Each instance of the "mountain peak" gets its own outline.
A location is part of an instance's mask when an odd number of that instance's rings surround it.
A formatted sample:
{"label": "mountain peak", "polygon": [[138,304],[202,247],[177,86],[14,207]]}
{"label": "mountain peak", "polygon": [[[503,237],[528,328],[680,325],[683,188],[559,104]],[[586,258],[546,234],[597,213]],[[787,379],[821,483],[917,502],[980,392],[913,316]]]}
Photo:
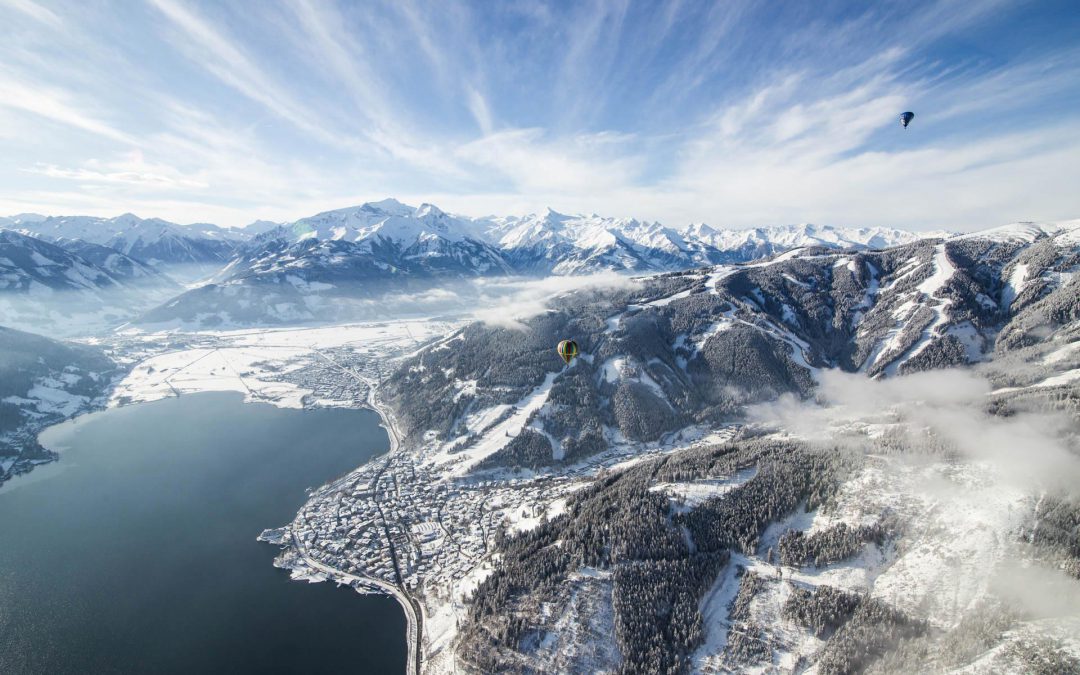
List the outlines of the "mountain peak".
{"label": "mountain peak", "polygon": [[415,215],[420,218],[428,216],[432,216],[437,217],[446,215],[446,213],[433,204],[425,202],[417,209]]}
{"label": "mountain peak", "polygon": [[680,229],[679,232],[685,236],[698,237],[715,235],[718,231],[704,222],[692,223]]}
{"label": "mountain peak", "polygon": [[47,219],[47,216],[35,213],[31,213],[21,213],[10,216],[9,220],[18,224],[29,223],[34,223],[41,222]]}
{"label": "mountain peak", "polygon": [[543,214],[543,219],[550,222],[561,222],[572,219],[574,217],[557,211],[550,207],[546,207]]}
{"label": "mountain peak", "polygon": [[410,215],[416,210],[412,207],[404,204],[394,198],[387,198],[382,200],[373,202],[367,202],[361,205],[360,209],[368,211],[375,211],[385,213],[391,215]]}

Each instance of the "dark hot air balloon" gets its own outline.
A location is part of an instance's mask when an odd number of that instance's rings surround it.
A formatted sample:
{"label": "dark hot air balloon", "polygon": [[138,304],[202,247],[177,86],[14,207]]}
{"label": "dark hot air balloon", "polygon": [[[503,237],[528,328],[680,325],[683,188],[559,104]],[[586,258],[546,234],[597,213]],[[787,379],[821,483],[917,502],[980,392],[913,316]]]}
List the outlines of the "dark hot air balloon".
{"label": "dark hot air balloon", "polygon": [[579,349],[577,343],[572,340],[562,340],[557,347],[557,352],[568,366],[574,358],[579,355]]}
{"label": "dark hot air balloon", "polygon": [[906,129],[915,116],[913,112],[907,111],[909,112],[903,112],[900,116],[900,122],[902,126]]}

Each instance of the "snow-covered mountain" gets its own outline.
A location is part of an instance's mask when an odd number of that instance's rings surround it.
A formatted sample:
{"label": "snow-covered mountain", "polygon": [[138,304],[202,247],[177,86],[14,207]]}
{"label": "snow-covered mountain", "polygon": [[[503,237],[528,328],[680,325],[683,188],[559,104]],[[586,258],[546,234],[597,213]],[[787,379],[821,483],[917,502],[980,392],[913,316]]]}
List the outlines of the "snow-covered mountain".
{"label": "snow-covered mountain", "polygon": [[473,221],[450,216],[432,205],[411,208],[391,199],[322,213],[256,236],[215,278],[213,283],[187,292],[143,316],[144,322],[198,322],[203,325],[247,323],[283,323],[348,318],[352,300],[367,299],[388,292],[408,292],[455,280],[515,274],[499,249],[486,241]]}
{"label": "snow-covered mountain", "polygon": [[[451,215],[428,203],[414,208],[391,198],[358,206],[321,213],[269,231],[257,238],[262,242],[278,239],[294,243],[309,239],[363,243],[394,242],[402,249],[420,242],[441,241],[440,248],[447,249],[460,242],[484,243],[500,253],[509,269],[518,274],[578,274],[612,270],[640,272],[671,271],[720,262],[741,262],[765,257],[797,247],[820,246],[831,248],[882,248],[944,233],[915,233],[883,228],[850,229],[806,224],[744,230],[719,230],[700,224],[675,229],[653,222],[588,215],[567,215],[548,209],[545,213],[525,216],[471,218]],[[484,267],[475,271],[486,275],[490,268]]]}
{"label": "snow-covered mountain", "polygon": [[0,320],[4,325],[65,336],[95,331],[121,323],[179,290],[177,284],[147,265],[110,248],[81,241],[50,242],[11,230],[0,230]]}
{"label": "snow-covered mountain", "polygon": [[393,199],[386,199],[378,202],[371,202],[358,206],[327,211],[281,226],[278,231],[270,231],[272,236],[294,242],[310,239],[355,242],[373,241],[379,239],[397,242],[406,247],[418,241],[437,237],[450,241],[460,241],[464,239],[483,240],[480,230],[473,219],[451,216],[430,204],[424,204],[419,207],[407,206]]}
{"label": "snow-covered mountain", "polygon": [[[646,278],[640,290],[611,291],[608,298],[565,296],[557,309],[529,322],[530,329],[517,338],[505,330],[475,324],[461,334],[454,349],[423,354],[425,369],[403,367],[384,392],[390,402],[400,395],[398,415],[407,438],[412,430],[469,433],[457,411],[469,408],[469,398],[503,397],[495,392],[520,385],[522,392],[539,385],[542,369],[558,365],[549,346],[570,335],[593,360],[577,366],[596,375],[587,385],[602,399],[620,386],[635,390],[621,405],[600,403],[615,416],[607,421],[627,437],[656,438],[689,419],[721,418],[748,401],[771,400],[782,392],[809,393],[816,373],[830,369],[884,377],[984,361],[997,355],[1080,332],[1080,221],[1038,226],[1024,224],[946,240],[919,241],[878,251],[795,251],[754,263],[716,266]],[[472,353],[500,354],[497,374],[483,359],[472,361]],[[456,395],[440,386],[475,380],[468,393]],[[560,421],[582,433],[588,416]],[[654,416],[649,410],[680,410],[684,418]],[[416,398],[424,390],[431,399]]]}
{"label": "snow-covered mountain", "polygon": [[180,225],[155,218],[143,219],[129,213],[112,218],[81,216],[40,217],[33,214],[25,214],[0,221],[0,227],[18,230],[33,236],[49,240],[80,240],[109,247],[138,260],[156,266],[164,266],[182,264],[223,265],[232,257],[238,242],[245,238],[242,230],[231,230],[208,224]]}
{"label": "snow-covered mountain", "polygon": [[[6,293],[20,293],[30,295],[38,295],[61,291],[95,291],[123,287],[123,278],[142,271],[145,267],[135,262],[128,273],[115,275],[73,251],[59,245],[13,231],[0,231],[0,290]],[[119,253],[120,258],[109,261],[114,268],[123,268],[121,260],[131,260]]]}
{"label": "snow-covered mountain", "polygon": [[678,229],[636,220],[562,214],[549,210],[544,214],[515,218],[492,218],[487,233],[501,248],[515,267],[532,272],[572,274],[614,269],[639,272],[652,271],[671,271],[709,264],[743,262],[763,258],[798,247],[821,246],[829,248],[884,248],[925,238],[949,235],[941,232],[916,233],[886,228],[841,228],[808,224],[739,230],[719,230],[703,224],[694,224]]}
{"label": "snow-covered mountain", "polygon": [[441,274],[470,275],[508,274],[514,272],[504,262],[499,251],[479,235],[479,229],[473,221],[448,215],[428,203],[416,209],[388,199],[355,207],[324,212],[266,232],[256,237],[246,251],[233,262],[226,274],[246,273],[257,274],[287,269],[334,273],[333,267],[342,264],[360,271],[357,280],[380,276],[379,272],[368,274],[368,268],[382,270],[381,275]]}
{"label": "snow-covered mountain", "polygon": [[[588,215],[568,215],[552,211],[526,216],[472,218],[448,214],[430,203],[415,207],[389,199],[328,211],[285,224],[259,220],[244,228],[226,229],[204,224],[182,226],[158,219],[141,219],[129,213],[113,218],[76,216],[54,217],[26,214],[0,219],[0,226],[51,240],[80,240],[113,248],[129,256],[158,267],[181,264],[229,266],[215,277],[220,281],[291,267],[319,282],[324,262],[361,272],[355,281],[409,277],[457,275],[463,276],[577,274],[611,271],[642,273],[679,270],[708,264],[749,261],[805,246],[881,248],[940,234],[908,232],[883,228],[850,229],[806,224],[744,230],[722,230],[699,224],[676,229],[653,222]],[[356,246],[324,246],[320,242],[339,242]],[[280,265],[269,259],[281,255]]]}
{"label": "snow-covered mountain", "polygon": [[114,279],[133,281],[146,281],[163,286],[173,286],[178,292],[179,286],[163,273],[146,263],[107,246],[78,239],[74,240],[60,239],[53,242],[58,246],[79,256],[84,260],[88,261],[110,274]]}
{"label": "snow-covered mountain", "polygon": [[[696,225],[679,230],[639,220],[561,214],[554,211],[523,217],[467,217],[451,215],[430,204],[413,207],[391,199],[321,213],[273,228],[259,223],[261,232],[237,247],[237,254],[213,279],[215,285],[194,290],[146,316],[153,322],[208,321],[212,324],[342,319],[351,299],[371,297],[391,290],[401,292],[459,279],[516,275],[533,276],[586,274],[607,271],[642,273],[682,270],[703,265],[753,260],[797,247],[872,248],[910,242],[927,235],[880,228],[852,229],[807,225],[728,231]],[[324,316],[332,307],[333,317]]]}
{"label": "snow-covered mountain", "polygon": [[704,224],[692,224],[680,232],[690,241],[700,243],[722,252],[731,259],[724,262],[753,260],[771,256],[791,249],[809,247],[872,249],[882,249],[923,239],[949,237],[952,233],[944,231],[913,232],[889,228],[841,228],[806,223],[737,230],[718,230]]}
{"label": "snow-covered mountain", "polygon": [[678,233],[657,223],[649,223],[636,220],[562,214],[549,209],[546,213],[524,217],[492,218],[485,221],[487,237],[498,245],[514,268],[526,274],[575,274],[597,272],[602,270],[639,271],[683,269],[709,262],[707,254],[697,251]]}
{"label": "snow-covered mountain", "polygon": [[40,430],[104,402],[103,396],[109,387],[117,366],[97,347],[66,343],[0,326],[0,485],[12,476],[28,471],[36,464],[55,458],[55,454],[41,447],[35,438]]}
{"label": "snow-covered mountain", "polygon": [[284,223],[265,220],[256,220],[242,227],[237,234],[244,239],[250,239],[276,229],[286,224]]}
{"label": "snow-covered mountain", "polygon": [[[877,672],[1079,672],[1080,578],[1080,441],[1080,221],[1052,224],[1017,224],[969,236],[915,242],[877,251],[792,251],[764,261],[653,275],[621,288],[564,294],[545,312],[521,318],[525,331],[475,322],[401,359],[377,392],[409,461],[382,465],[369,479],[314,495],[298,521],[309,529],[313,513],[323,518],[302,559],[288,552],[281,558],[299,574],[313,557],[326,569],[388,570],[385,556],[362,545],[372,535],[337,513],[391,513],[402,534],[393,539],[396,559],[409,561],[397,581],[424,607],[424,663],[429,672]],[[552,347],[567,336],[576,339],[582,354],[567,366]],[[396,471],[429,491],[395,494]],[[431,514],[433,536],[422,541],[406,532]]]}

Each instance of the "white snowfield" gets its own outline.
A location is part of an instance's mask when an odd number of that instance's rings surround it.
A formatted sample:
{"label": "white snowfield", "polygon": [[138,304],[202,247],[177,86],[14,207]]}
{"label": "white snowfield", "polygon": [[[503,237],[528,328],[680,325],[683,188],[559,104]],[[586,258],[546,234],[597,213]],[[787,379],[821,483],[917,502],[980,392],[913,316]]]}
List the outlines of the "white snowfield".
{"label": "white snowfield", "polygon": [[166,343],[182,335],[184,340],[193,344],[208,343],[213,346],[198,346],[149,356],[138,362],[116,387],[110,401],[110,405],[140,402],[205,391],[234,391],[244,394],[245,400],[295,408],[309,405],[355,407],[355,402],[312,397],[313,392],[290,382],[276,381],[276,377],[302,368],[312,359],[319,358],[320,350],[347,346],[356,352],[370,355],[372,359],[380,359],[413,349],[454,330],[458,324],[447,321],[412,320],[393,322],[376,322],[327,327],[265,330],[205,331],[190,334],[126,332],[124,338],[135,343],[149,346]]}
{"label": "white snowfield", "polygon": [[[523,216],[496,216],[477,218],[448,214],[431,204],[412,207],[390,198],[381,201],[320,213],[281,228],[280,233],[295,240],[310,239],[364,242],[377,236],[406,246],[435,236],[450,241],[473,239],[505,250],[568,246],[584,251],[610,251],[618,249],[630,253],[648,251],[680,256],[702,247],[732,250],[776,246],[784,249],[820,245],[835,247],[863,246],[877,248],[915,241],[920,238],[948,236],[947,232],[911,232],[886,228],[847,228],[801,224],[734,230],[714,228],[700,223],[676,228],[629,218],[614,218],[595,215],[565,214],[549,209],[542,213]],[[575,263],[569,261],[558,273],[574,273]]]}
{"label": "white snowfield", "polygon": [[953,238],[959,240],[976,238],[989,239],[1005,242],[1030,243],[1041,237],[1051,237],[1056,239],[1060,245],[1075,245],[1080,243],[1080,219],[1048,222],[1018,222],[998,227],[957,235]]}
{"label": "white snowfield", "polygon": [[427,461],[434,465],[446,465],[453,466],[444,474],[447,478],[465,475],[476,464],[499,450],[511,441],[511,436],[521,432],[530,415],[545,404],[555,379],[560,373],[555,372],[547,374],[543,383],[537,387],[514,406],[514,413],[500,423],[487,427],[480,439],[463,452],[451,453],[448,447],[431,456]]}

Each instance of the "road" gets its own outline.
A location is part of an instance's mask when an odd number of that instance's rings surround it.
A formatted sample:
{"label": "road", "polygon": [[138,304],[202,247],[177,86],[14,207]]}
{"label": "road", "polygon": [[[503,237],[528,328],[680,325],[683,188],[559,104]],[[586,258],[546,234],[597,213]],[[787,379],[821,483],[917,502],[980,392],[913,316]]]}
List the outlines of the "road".
{"label": "road", "polygon": [[407,622],[407,642],[410,646],[407,655],[407,673],[421,674],[421,648],[422,644],[420,636],[422,612],[417,601],[408,595],[401,586],[372,577],[356,575],[326,565],[311,557],[303,544],[290,527],[290,534],[294,547],[306,565],[325,573],[332,579],[340,583],[360,583],[367,586],[376,587],[396,599],[405,611]]}
{"label": "road", "polygon": [[[408,626],[408,660],[407,673],[420,675],[422,667],[423,625],[423,611],[418,601],[409,594],[403,583],[397,554],[381,504],[376,500],[394,568],[397,585],[375,578],[354,575],[320,563],[311,557],[296,535],[294,527],[290,526],[290,533],[296,549],[306,563],[338,580],[343,579],[350,583],[358,581],[378,587],[394,597],[405,610]],[[342,371],[366,386],[368,394],[367,405],[379,415],[387,432],[390,443],[387,458],[393,455],[400,449],[400,435],[384,407],[380,405],[376,393],[377,381],[339,363],[317,349],[312,348],[313,352]],[[377,487],[379,479],[391,462],[386,461],[372,480],[371,485]],[[340,481],[333,487],[338,490],[346,481]]]}

